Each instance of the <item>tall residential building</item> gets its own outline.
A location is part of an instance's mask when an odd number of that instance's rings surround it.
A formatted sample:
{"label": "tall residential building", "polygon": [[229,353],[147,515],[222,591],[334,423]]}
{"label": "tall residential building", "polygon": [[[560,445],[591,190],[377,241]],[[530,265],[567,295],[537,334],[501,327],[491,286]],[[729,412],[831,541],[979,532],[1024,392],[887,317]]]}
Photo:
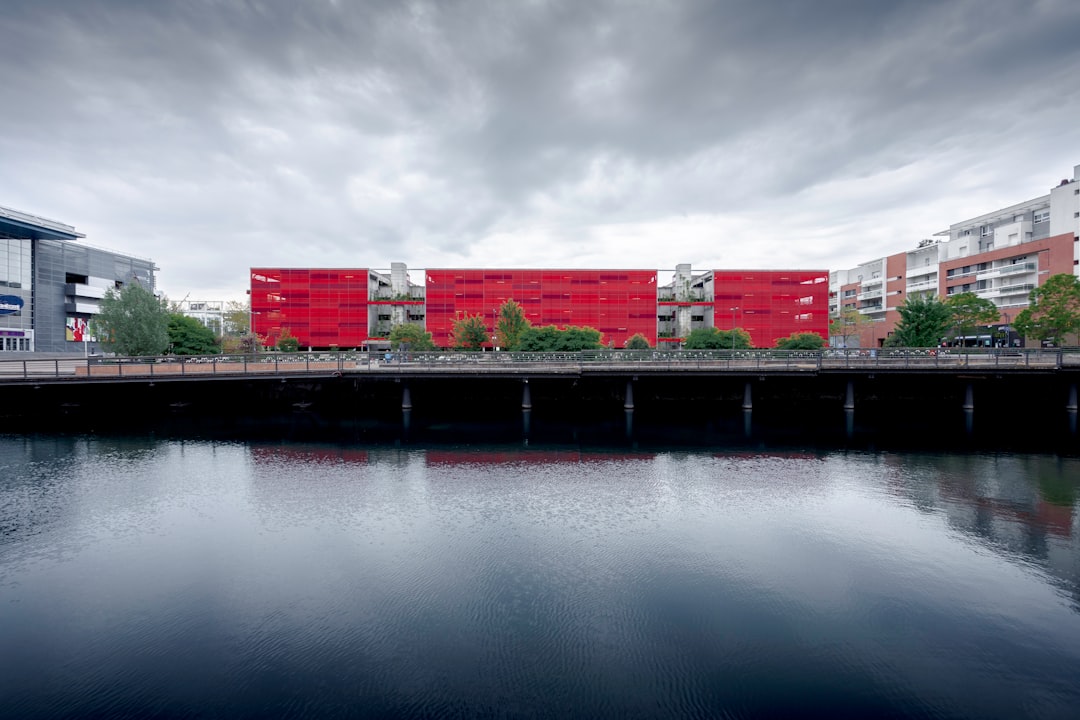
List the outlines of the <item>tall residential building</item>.
{"label": "tall residential building", "polygon": [[[833,271],[830,276],[830,312],[834,318],[849,307],[877,322],[867,325],[858,343],[862,346],[881,344],[899,320],[898,308],[911,295],[936,295],[943,298],[967,291],[992,301],[1001,310],[996,330],[1005,332],[1015,314],[1027,306],[1030,292],[1052,275],[1064,273],[1080,274],[1080,164],[1071,179],[1064,179],[1046,195],[953,224],[930,239],[921,241],[915,249],[866,262],[850,270]],[[986,334],[970,340],[986,344],[994,334],[989,328]]]}

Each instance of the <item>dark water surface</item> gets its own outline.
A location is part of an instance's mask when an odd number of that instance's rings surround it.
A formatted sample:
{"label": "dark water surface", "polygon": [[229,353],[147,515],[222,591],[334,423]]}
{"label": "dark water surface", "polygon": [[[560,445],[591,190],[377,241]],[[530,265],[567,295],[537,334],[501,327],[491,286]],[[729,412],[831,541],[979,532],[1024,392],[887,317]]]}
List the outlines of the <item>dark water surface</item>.
{"label": "dark water surface", "polygon": [[1080,716],[1080,460],[1046,455],[966,455],[857,452],[633,451],[489,448],[392,449],[170,440],[0,436],[0,715],[7,717],[734,717],[793,716],[868,717],[1075,718]]}

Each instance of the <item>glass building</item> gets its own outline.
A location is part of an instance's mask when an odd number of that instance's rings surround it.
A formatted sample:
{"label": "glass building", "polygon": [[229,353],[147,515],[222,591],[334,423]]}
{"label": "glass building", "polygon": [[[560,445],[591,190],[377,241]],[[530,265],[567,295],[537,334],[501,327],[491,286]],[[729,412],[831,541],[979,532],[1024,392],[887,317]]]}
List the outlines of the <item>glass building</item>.
{"label": "glass building", "polygon": [[85,237],[70,225],[0,206],[0,353],[46,352],[51,353],[86,353],[94,346],[88,323],[99,310],[100,302],[107,290],[135,281],[153,293],[157,268],[152,261],[88,246],[78,241]]}

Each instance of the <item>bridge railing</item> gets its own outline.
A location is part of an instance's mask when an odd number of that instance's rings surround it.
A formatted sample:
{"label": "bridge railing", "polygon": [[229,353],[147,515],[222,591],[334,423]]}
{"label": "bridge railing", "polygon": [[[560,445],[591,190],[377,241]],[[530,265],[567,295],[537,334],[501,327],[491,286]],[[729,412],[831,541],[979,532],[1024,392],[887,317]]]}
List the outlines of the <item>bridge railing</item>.
{"label": "bridge railing", "polygon": [[363,352],[312,352],[143,357],[35,358],[0,359],[0,382],[37,379],[127,378],[286,374],[291,373],[370,373],[391,372],[406,368],[435,371],[469,367],[498,369],[557,368],[600,369],[635,368],[658,370],[766,371],[839,369],[1024,368],[1080,368],[1080,347],[1037,349],[1015,348],[905,348],[797,350],[758,349],[746,350],[600,350],[534,353],[516,352],[468,352],[452,351],[373,353]]}

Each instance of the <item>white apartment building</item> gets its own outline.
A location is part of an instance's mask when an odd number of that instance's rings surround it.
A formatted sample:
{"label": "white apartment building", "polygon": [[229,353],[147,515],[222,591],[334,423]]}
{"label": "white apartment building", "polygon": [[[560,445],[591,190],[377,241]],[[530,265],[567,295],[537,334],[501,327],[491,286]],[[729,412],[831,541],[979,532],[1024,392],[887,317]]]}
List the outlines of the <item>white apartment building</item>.
{"label": "white apartment building", "polygon": [[968,291],[992,301],[1002,310],[1001,319],[1006,326],[1018,310],[1028,306],[1030,291],[1054,274],[1069,273],[1080,275],[1080,165],[1076,165],[1071,179],[1064,179],[1048,194],[953,224],[930,239],[924,240],[913,250],[868,261],[852,269],[830,272],[830,314],[835,317],[845,308],[856,308],[860,313],[885,324],[884,331],[876,329],[870,343],[881,342],[899,319],[896,309],[910,296],[945,296]]}

